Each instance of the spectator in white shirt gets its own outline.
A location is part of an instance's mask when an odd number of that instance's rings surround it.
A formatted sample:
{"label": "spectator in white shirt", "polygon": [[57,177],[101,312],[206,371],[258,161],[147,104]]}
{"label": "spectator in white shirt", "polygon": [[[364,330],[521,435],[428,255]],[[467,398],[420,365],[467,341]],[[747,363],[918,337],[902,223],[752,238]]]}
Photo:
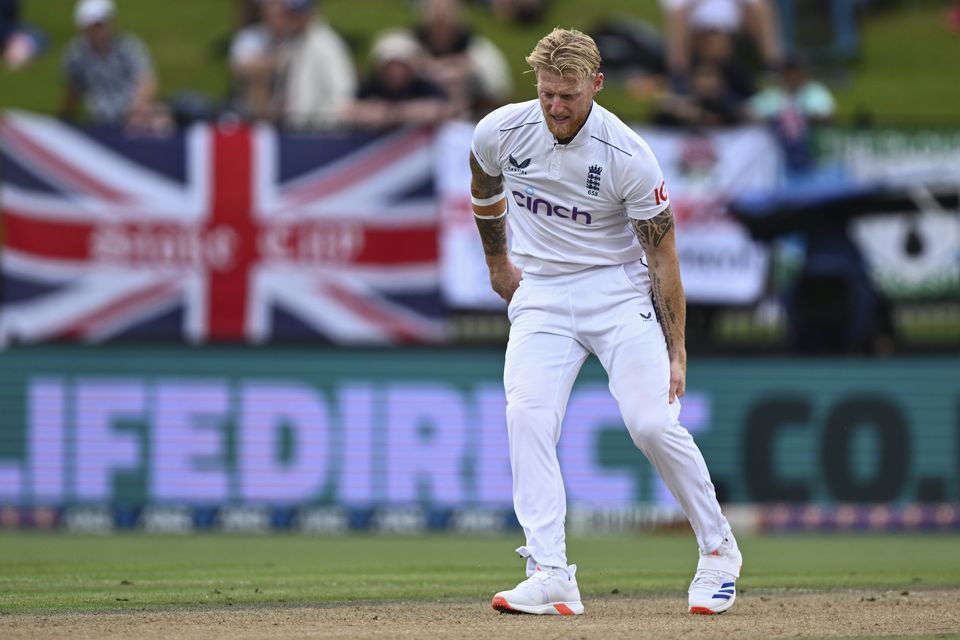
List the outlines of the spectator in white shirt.
{"label": "spectator in white shirt", "polygon": [[286,67],[283,91],[284,104],[282,109],[284,123],[295,128],[327,128],[335,126],[342,120],[345,108],[351,103],[357,88],[357,75],[353,60],[347,45],[328,23],[316,14],[313,0],[285,0],[291,35],[289,62]]}

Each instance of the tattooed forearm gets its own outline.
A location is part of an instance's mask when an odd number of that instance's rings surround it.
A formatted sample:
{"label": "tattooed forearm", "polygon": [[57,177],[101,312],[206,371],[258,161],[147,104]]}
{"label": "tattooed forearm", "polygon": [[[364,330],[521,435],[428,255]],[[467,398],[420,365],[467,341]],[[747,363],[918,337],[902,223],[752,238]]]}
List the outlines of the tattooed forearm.
{"label": "tattooed forearm", "polygon": [[481,238],[485,255],[488,256],[505,255],[507,251],[506,217],[490,218],[476,217],[476,222]]}
{"label": "tattooed forearm", "polygon": [[673,229],[674,223],[674,218],[671,210],[669,207],[651,219],[643,220],[632,219],[632,222],[636,233],[642,245],[645,247],[649,244],[655,247],[659,247],[661,243],[668,233]]}
{"label": "tattooed forearm", "polygon": [[660,274],[651,271],[652,296],[655,311],[663,332],[669,355],[673,356],[677,354],[679,348],[684,348],[685,336],[684,328],[685,322],[685,307],[682,288],[680,290],[679,301],[675,291],[666,292]]}
{"label": "tattooed forearm", "polygon": [[501,176],[490,176],[485,173],[471,151],[470,158],[470,166],[472,175],[471,186],[471,192],[474,198],[489,198],[498,194],[503,191]]}
{"label": "tattooed forearm", "polygon": [[645,251],[650,275],[654,308],[661,326],[670,356],[685,361],[685,322],[686,318],[685,297],[680,275],[678,257],[676,251],[673,215],[668,208],[650,220],[634,220],[633,224],[639,240]]}

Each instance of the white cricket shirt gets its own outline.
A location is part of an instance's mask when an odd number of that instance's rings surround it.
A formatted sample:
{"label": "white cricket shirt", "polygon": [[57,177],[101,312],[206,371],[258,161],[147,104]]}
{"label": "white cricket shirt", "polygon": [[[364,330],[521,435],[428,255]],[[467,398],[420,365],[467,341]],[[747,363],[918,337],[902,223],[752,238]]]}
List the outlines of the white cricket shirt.
{"label": "white cricket shirt", "polygon": [[585,124],[569,144],[559,144],[547,128],[538,99],[499,108],[481,120],[474,131],[472,151],[482,170],[490,176],[502,176],[507,197],[512,259],[525,273],[551,275],[576,272],[593,266],[622,264],[642,260],[643,252],[628,218],[649,219],[668,207],[668,196],[660,167],[648,145],[616,116],[594,102]]}

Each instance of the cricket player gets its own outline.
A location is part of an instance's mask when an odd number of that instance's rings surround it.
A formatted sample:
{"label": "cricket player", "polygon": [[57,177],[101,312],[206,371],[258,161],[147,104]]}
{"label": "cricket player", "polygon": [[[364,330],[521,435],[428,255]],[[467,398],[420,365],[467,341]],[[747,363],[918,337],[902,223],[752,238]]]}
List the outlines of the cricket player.
{"label": "cricket player", "polygon": [[[526,581],[493,597],[492,608],[507,612],[572,615],[584,612],[576,580],[576,565],[568,565],[565,546],[566,499],[556,448],[569,395],[580,368],[590,352],[596,355],[609,375],[609,386],[635,445],[647,456],[681,506],[696,535],[701,555],[689,592],[690,613],[718,614],[732,607],[742,559],[735,538],[721,510],[703,458],[689,433],[677,422],[685,383],[685,299],[680,277],[668,191],[659,164],[646,143],[614,115],[593,101],[604,82],[598,48],[590,37],[576,30],[556,29],[540,40],[526,60],[536,77],[539,99],[503,107],[486,116],[476,127],[471,150],[473,208],[484,249],[492,288],[507,301],[511,327],[505,360],[504,383],[515,511],[527,542],[516,551],[526,559]],[[506,226],[509,219],[512,236],[509,254]]]}

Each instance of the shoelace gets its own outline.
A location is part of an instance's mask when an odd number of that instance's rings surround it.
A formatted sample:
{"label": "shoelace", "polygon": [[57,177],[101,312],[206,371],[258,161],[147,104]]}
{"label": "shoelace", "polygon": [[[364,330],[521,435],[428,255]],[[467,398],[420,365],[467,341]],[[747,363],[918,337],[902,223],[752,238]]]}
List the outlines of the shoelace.
{"label": "shoelace", "polygon": [[697,572],[692,583],[693,586],[704,586],[706,587],[715,588],[730,580],[724,576],[722,572],[716,570],[702,569]]}

